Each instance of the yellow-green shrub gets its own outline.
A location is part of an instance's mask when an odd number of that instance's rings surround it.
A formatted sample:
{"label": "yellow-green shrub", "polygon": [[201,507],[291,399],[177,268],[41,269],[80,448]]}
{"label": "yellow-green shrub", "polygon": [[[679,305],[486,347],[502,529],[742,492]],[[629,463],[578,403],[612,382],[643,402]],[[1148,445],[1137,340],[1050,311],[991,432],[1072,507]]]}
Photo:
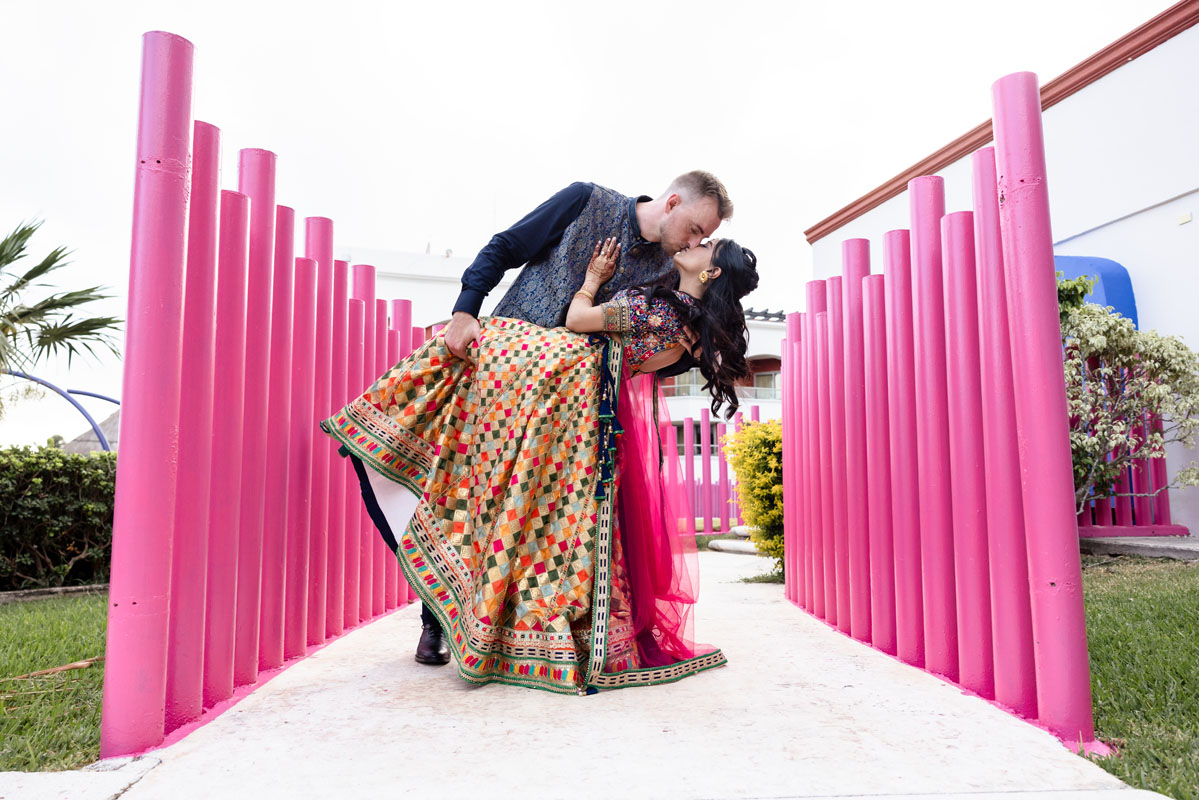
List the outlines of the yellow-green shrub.
{"label": "yellow-green shrub", "polygon": [[777,572],[783,571],[783,507],[781,422],[774,420],[760,423],[749,422],[738,433],[726,435],[723,440],[725,454],[737,477],[737,493],[743,517],[751,530],[751,539],[762,553],[775,559]]}

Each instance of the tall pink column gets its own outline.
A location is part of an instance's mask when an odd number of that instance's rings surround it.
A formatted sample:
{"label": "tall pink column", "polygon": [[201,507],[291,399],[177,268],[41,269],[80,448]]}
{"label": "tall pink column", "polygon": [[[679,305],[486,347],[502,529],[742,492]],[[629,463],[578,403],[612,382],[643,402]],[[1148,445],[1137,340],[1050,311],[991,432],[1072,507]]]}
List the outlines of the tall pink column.
{"label": "tall pink column", "polygon": [[818,327],[817,316],[826,312],[827,296],[823,281],[811,281],[806,284],[806,312],[807,334],[803,340],[806,354],[803,398],[807,428],[805,438],[806,460],[805,509],[807,513],[807,545],[808,559],[805,568],[805,607],[819,618],[824,616],[823,536],[825,508],[823,498],[823,460],[819,406],[819,395],[825,391],[819,380],[819,353],[817,349]]}
{"label": "tall pink column", "polygon": [[979,358],[981,385],[988,388],[982,394],[984,466],[990,575],[993,649],[995,656],[995,699],[1028,719],[1037,718],[1036,689],[1027,560],[1025,544],[1011,355],[994,154],[993,148],[985,148],[972,155],[976,267],[979,320]]}
{"label": "tall pink column", "polygon": [[[1132,472],[1134,498],[1133,503],[1136,524],[1140,526],[1148,526],[1152,524],[1151,499],[1149,495],[1152,484],[1149,459],[1135,459],[1132,463],[1131,474]],[[1147,438],[1149,431],[1143,419],[1133,424],[1133,430],[1140,440]]]}
{"label": "tall pink column", "polygon": [[[358,357],[363,363],[361,392],[373,382],[377,376],[375,368],[375,267],[368,265],[356,264],[351,266],[352,283],[350,296],[364,302],[363,345]],[[359,621],[370,620],[374,614],[374,562],[377,534],[365,506],[359,503],[359,540],[357,549],[359,556],[359,600],[358,605]]]}
{"label": "tall pink column", "polygon": [[728,464],[721,445],[727,434],[727,428],[726,423],[716,423],[716,451],[718,462],[718,490],[716,495],[719,512],[720,533],[728,533],[730,529],[730,490]]}
{"label": "tall pink column", "polygon": [[194,123],[193,152],[187,250],[186,291],[184,295],[180,419],[188,422],[179,429],[179,459],[170,593],[169,638],[165,692],[165,728],[167,732],[199,716],[202,710],[203,662],[206,569],[208,546],[208,517],[213,424],[212,407],[214,381],[216,262],[219,209],[219,130],[199,120]]}
{"label": "tall pink column", "polygon": [[[314,408],[309,421],[310,428],[331,415],[338,405],[333,398],[333,364],[339,357],[333,350],[333,328],[335,284],[335,267],[333,259],[334,225],[330,219],[323,217],[305,217],[304,256],[316,262],[317,276],[313,383],[315,387]],[[320,566],[315,561],[328,563],[332,486],[336,479],[336,469],[345,469],[330,441],[329,446],[315,448],[310,473],[309,576],[319,575]],[[319,628],[313,628],[311,638],[316,638]]]}
{"label": "tall pink column", "polygon": [[823,592],[816,600],[817,614],[833,625],[837,624],[838,610],[836,588],[837,581],[834,536],[832,442],[830,417],[829,338],[829,323],[827,311],[816,314],[815,372],[817,415],[816,424],[819,446],[816,464],[820,474],[821,527],[815,570],[821,574],[817,581]]}
{"label": "tall pink column", "polygon": [[871,641],[869,536],[866,470],[864,361],[863,344],[862,280],[870,273],[870,242],[865,239],[849,239],[842,244],[844,282],[842,287],[844,356],[846,475],[846,536],[848,545],[850,632],[853,637],[862,641]]}
{"label": "tall pink column", "polygon": [[[385,546],[388,579],[386,605],[390,609],[405,605],[407,601],[407,587],[400,571],[396,554]],[[390,365],[396,364],[400,359],[400,336],[399,331],[390,326],[394,325],[394,321],[389,321],[389,328],[386,333],[387,359]]]}
{"label": "tall pink column", "polygon": [[664,426],[666,435],[663,442],[666,449],[665,458],[665,465],[668,485],[676,487],[680,485],[679,474],[679,457],[677,433],[677,428],[673,425]]}
{"label": "tall pink column", "polygon": [[[349,464],[337,454],[334,442],[320,435],[313,456],[318,459],[323,448],[331,454],[327,479],[329,500],[328,528],[325,544],[325,590],[326,594],[324,626],[326,637],[339,636],[344,630],[344,612],[346,569],[345,530],[348,507],[356,509],[358,499],[355,491],[356,479]],[[330,415],[349,401],[351,389],[348,378],[348,305],[349,263],[342,260],[334,260],[333,294],[331,311],[330,400],[328,411]],[[315,580],[322,568],[315,562],[320,555],[314,547],[310,564],[310,578]],[[310,608],[309,625],[309,644],[314,644],[315,627],[319,622]],[[314,411],[314,417],[322,418],[325,411]],[[319,590],[314,587],[310,595],[315,598]]]}
{"label": "tall pink column", "polygon": [[896,655],[895,570],[895,551],[893,538],[887,369],[885,299],[885,279],[883,275],[871,275],[862,279],[863,364],[865,417],[866,492],[869,544],[869,573],[871,600],[871,643],[886,653]]}
{"label": "tall pink column", "polygon": [[[1158,492],[1153,499],[1153,524],[1164,525],[1171,525],[1171,516],[1169,494],[1169,490],[1162,488],[1169,484],[1166,461],[1163,457],[1151,460],[1152,468],[1152,488]],[[1159,416],[1153,419],[1153,430],[1158,433],[1162,432],[1162,422]],[[1097,509],[1101,506],[1097,502]]]}
{"label": "tall pink column", "polygon": [[[395,606],[394,597],[394,585],[397,563],[372,523],[368,528],[374,552],[372,558],[373,569],[372,590],[372,614],[376,616]],[[386,361],[387,333],[387,301],[376,298],[374,319],[375,325],[374,338],[375,352],[373,377],[381,376],[389,367]],[[387,603],[390,595],[391,602]]]}
{"label": "tall pink column", "polygon": [[[693,418],[687,416],[684,420],[684,451],[683,455],[684,475],[684,490],[687,501],[686,507],[692,510],[692,517],[696,508],[696,491],[694,461],[695,453],[695,426]],[[695,520],[691,520],[688,526],[688,533],[692,532]]]}
{"label": "tall pink column", "polygon": [[811,480],[809,458],[809,441],[813,435],[806,394],[810,341],[814,335],[811,328],[812,312],[806,311],[799,314],[800,339],[795,348],[794,363],[796,367],[792,383],[792,392],[795,399],[795,414],[798,424],[796,463],[798,472],[797,494],[802,505],[796,522],[799,534],[797,546],[797,602],[810,612],[812,608],[811,535],[812,527],[810,522],[813,511],[810,507],[809,485]]}
{"label": "tall pink column", "polygon": [[828,375],[832,500],[833,559],[835,572],[836,624],[839,630],[848,634],[851,627],[846,475],[847,469],[845,402],[843,279],[838,275],[825,281],[828,298]]}
{"label": "tall pink column", "polygon": [[[269,669],[281,666],[284,656],[284,638],[285,580],[291,576],[288,566],[289,496],[289,461],[291,457],[291,420],[289,404],[273,403],[267,418],[268,443],[265,483],[262,563],[261,623],[259,645],[259,668]],[[294,233],[295,214],[293,209],[279,204],[276,209],[270,345],[269,385],[275,391],[280,387],[288,387],[288,393],[313,391],[311,386],[296,386],[292,380]]]}
{"label": "tall pink column", "polygon": [[247,263],[250,202],[248,196],[222,190],[215,331],[215,363],[221,366],[221,381],[214,387],[213,419],[220,423],[220,436],[214,439],[211,464],[210,534],[206,591],[207,603],[204,657],[204,707],[210,707],[232,696],[234,685],[234,658],[238,561],[238,523],[240,506],[242,459]]}
{"label": "tall pink column", "polygon": [[884,260],[887,345],[888,425],[889,430],[892,522],[894,534],[896,597],[896,655],[904,661],[917,666],[924,666],[924,629],[916,422],[914,332],[909,231],[893,230],[884,234]]}
{"label": "tall pink column", "polygon": [[[327,443],[315,441],[318,434],[314,420],[316,390],[314,378],[318,354],[316,343],[316,299],[319,266],[310,258],[294,258],[295,284],[294,307],[294,356],[291,366],[290,385],[294,388],[291,396],[290,435],[291,439],[290,478],[299,486],[311,486],[312,465],[323,457],[314,451]],[[308,628],[310,599],[315,605],[315,598],[309,598],[310,551],[316,538],[312,534],[313,517],[309,501],[297,501],[295,514],[289,516],[286,555],[287,580],[286,599],[285,656],[289,659],[306,654],[309,635]]]}
{"label": "tall pink column", "polygon": [[919,505],[923,573],[926,668],[953,681],[958,681],[957,629],[952,528],[943,293],[940,220],[944,213],[943,180],[938,176],[915,178],[908,185],[912,223],[911,240],[913,279],[913,304],[916,393],[916,416]]}
{"label": "tall pink column", "polygon": [[986,509],[985,463],[982,436],[985,421],[981,405],[982,388],[979,361],[978,315],[972,213],[967,210],[946,215],[941,221],[944,265],[945,319],[950,447],[952,510],[958,628],[959,683],[986,698],[994,698],[994,665],[992,639]]}
{"label": "tall pink column", "polygon": [[271,318],[271,294],[275,217],[275,154],[261,149],[243,149],[239,155],[239,190],[251,199],[251,208],[246,301],[245,391],[238,559],[234,680],[236,685],[252,684],[257,681],[260,614],[263,524],[265,506],[268,403],[271,391],[269,370]]}
{"label": "tall pink column", "polygon": [[[391,300],[391,324],[398,334],[399,344],[398,359],[406,358],[413,350],[411,335],[411,301],[400,299]],[[412,602],[416,600],[416,595],[412,587],[408,586],[401,574],[400,580],[401,596],[401,602]]]}
{"label": "tall pink column", "polygon": [[[347,469],[347,482],[353,482],[347,489],[346,517],[344,535],[345,569],[344,628],[356,627],[360,620],[361,543],[362,539],[361,514],[362,501],[357,479],[352,469]],[[365,346],[365,303],[358,299],[349,299],[348,304],[348,349],[346,354],[350,391],[346,401],[353,400],[365,390],[364,365],[361,355]]]}
{"label": "tall pink column", "polygon": [[1084,617],[1065,391],[1061,375],[1060,332],[1041,124],[1040,97],[1034,73],[1017,73],[1001,79],[993,87],[995,135],[1001,224],[1008,296],[1018,439],[1019,443],[1032,602],[1039,719],[1062,738],[1083,742],[1094,740],[1090,680]]}
{"label": "tall pink column", "polygon": [[144,35],[128,308],[124,360],[121,454],[117,478],[101,738],[101,755],[114,756],[156,745],[163,737],[172,538],[175,514],[182,336],[182,300],[187,237],[193,45],[186,40],[160,31]]}
{"label": "tall pink column", "polygon": [[753,422],[760,422],[760,407],[756,404],[751,406],[750,411],[750,417]]}
{"label": "tall pink column", "polygon": [[[736,478],[734,474],[733,489],[733,512],[736,519],[735,525],[740,525],[745,524],[745,520],[741,516],[741,505],[737,499],[736,487],[737,483]],[[733,434],[741,433],[741,411],[737,411],[733,416]]]}
{"label": "tall pink column", "polygon": [[710,410],[706,407],[701,409],[700,416],[700,443],[701,479],[699,508],[702,519],[703,532],[710,535],[713,531],[712,522],[712,500],[713,490],[711,468],[711,457],[712,451]]}
{"label": "tall pink column", "polygon": [[781,387],[782,425],[784,517],[784,569],[786,598],[794,602],[801,603],[802,579],[799,573],[802,523],[803,510],[800,495],[802,488],[799,474],[799,457],[801,436],[799,428],[798,402],[794,378],[798,363],[794,354],[800,344],[800,314],[793,313],[786,316],[786,335],[781,344]]}

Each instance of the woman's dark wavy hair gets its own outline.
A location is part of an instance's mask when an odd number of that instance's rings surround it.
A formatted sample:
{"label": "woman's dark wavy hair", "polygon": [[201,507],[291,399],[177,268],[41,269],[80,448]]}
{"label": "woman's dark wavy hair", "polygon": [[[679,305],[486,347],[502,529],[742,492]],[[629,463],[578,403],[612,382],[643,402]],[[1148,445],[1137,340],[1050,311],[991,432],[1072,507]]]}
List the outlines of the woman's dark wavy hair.
{"label": "woman's dark wavy hair", "polygon": [[675,293],[679,284],[679,272],[671,270],[640,290],[647,300],[662,299],[673,309],[683,323],[697,336],[699,369],[706,381],[703,387],[712,397],[711,410],[716,415],[724,404],[730,406],[726,416],[731,416],[739,406],[735,388],[736,381],[751,376],[745,357],[748,334],[740,299],[757,287],[756,255],[732,240],[725,239],[718,242],[712,257],[713,266],[720,268],[721,274],[710,281],[702,299],[693,303],[680,299]]}

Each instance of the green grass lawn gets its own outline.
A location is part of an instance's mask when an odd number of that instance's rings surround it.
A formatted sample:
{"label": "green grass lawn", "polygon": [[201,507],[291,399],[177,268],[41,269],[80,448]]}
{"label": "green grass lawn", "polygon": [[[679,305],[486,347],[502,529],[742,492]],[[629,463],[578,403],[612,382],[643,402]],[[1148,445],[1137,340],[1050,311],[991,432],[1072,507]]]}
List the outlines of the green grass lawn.
{"label": "green grass lawn", "polygon": [[1199,563],[1135,557],[1083,556],[1084,589],[1097,737],[1116,747],[1120,756],[1095,760],[1105,769],[1135,787],[1157,791],[1178,800],[1199,800]]}
{"label": "green grass lawn", "polygon": [[65,597],[0,605],[0,771],[43,771],[76,768],[98,758],[103,669],[102,660],[90,667],[30,678],[16,677],[104,655],[107,597],[103,594]]}

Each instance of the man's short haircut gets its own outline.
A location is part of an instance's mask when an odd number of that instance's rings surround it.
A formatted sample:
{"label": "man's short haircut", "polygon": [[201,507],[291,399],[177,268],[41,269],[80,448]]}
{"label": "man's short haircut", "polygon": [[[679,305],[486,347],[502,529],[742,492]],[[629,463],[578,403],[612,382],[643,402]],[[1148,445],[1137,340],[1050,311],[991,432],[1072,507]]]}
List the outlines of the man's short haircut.
{"label": "man's short haircut", "polygon": [[730,219],[733,214],[733,204],[723,183],[711,173],[703,170],[695,170],[679,176],[673,180],[667,189],[667,193],[678,193],[683,197],[685,202],[693,202],[705,197],[711,197],[716,201],[719,216],[722,221]]}

